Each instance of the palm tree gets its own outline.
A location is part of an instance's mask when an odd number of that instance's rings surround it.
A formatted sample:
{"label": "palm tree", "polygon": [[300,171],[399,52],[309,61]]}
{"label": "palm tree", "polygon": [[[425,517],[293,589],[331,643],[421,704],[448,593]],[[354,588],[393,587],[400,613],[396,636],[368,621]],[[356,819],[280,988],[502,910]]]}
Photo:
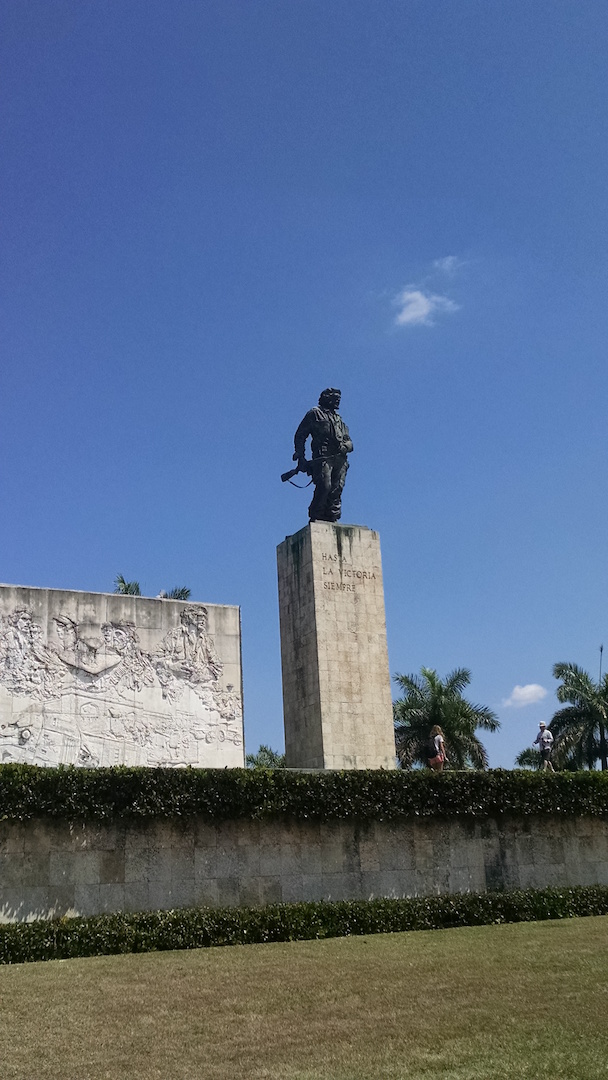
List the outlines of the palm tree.
{"label": "palm tree", "polygon": [[530,769],[540,769],[542,762],[540,751],[534,747],[528,747],[519,753],[515,760],[516,767]]}
{"label": "palm tree", "polygon": [[169,591],[161,591],[158,597],[165,599],[182,600],[186,601],[189,600],[191,593],[191,588],[185,587],[176,587]]}
{"label": "palm tree", "polygon": [[285,754],[281,754],[262,744],[256,754],[246,754],[246,764],[248,768],[285,768]]}
{"label": "palm tree", "polygon": [[457,768],[475,767],[485,769],[488,765],[487,752],[475,733],[477,727],[494,732],[499,726],[499,721],[494,712],[485,706],[473,705],[462,697],[462,692],[471,681],[471,672],[465,668],[454,669],[443,681],[435,670],[422,667],[420,676],[395,674],[395,679],[403,692],[403,697],[393,703],[397,757],[402,767],[411,768],[414,763],[428,764],[427,744],[432,726],[439,725],[443,730],[448,761]]}
{"label": "palm tree", "polygon": [[[117,575],[114,584],[115,585],[114,592],[125,595],[132,595],[141,596],[141,591],[139,581],[128,581],[121,575]],[[181,587],[176,587],[167,592],[163,590],[158,594],[158,598],[167,599],[182,600],[186,601],[190,599],[191,592],[190,588],[185,586]]]}
{"label": "palm tree", "polygon": [[114,584],[115,585],[114,592],[125,595],[133,595],[140,596],[141,594],[140,583],[135,581],[128,582],[120,573],[116,578]]}
{"label": "palm tree", "polygon": [[574,663],[556,663],[553,669],[554,677],[563,681],[556,691],[558,700],[567,706],[555,713],[549,725],[557,746],[557,760],[568,759],[579,768],[594,769],[599,758],[603,772],[608,769],[608,674],[596,683],[587,672]]}

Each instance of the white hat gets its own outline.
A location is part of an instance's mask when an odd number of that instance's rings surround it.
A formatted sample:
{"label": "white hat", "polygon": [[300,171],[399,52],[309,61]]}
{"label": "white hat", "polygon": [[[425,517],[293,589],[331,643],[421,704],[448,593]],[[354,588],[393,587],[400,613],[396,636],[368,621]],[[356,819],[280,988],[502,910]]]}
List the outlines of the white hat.
{"label": "white hat", "polygon": [[546,725],[544,721],[540,721],[538,726],[545,727]]}

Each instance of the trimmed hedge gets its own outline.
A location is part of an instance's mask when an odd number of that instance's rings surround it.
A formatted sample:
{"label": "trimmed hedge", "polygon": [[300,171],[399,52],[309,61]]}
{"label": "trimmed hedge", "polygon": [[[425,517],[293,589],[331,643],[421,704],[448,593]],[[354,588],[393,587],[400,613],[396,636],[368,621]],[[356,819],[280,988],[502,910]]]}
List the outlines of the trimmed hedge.
{"label": "trimmed hedge", "polygon": [[381,899],[366,901],[318,902],[272,905],[261,908],[208,909],[204,908],[104,915],[87,918],[66,918],[0,926],[0,963],[7,964],[112,954],[189,949],[226,945],[304,940],[418,930],[425,930],[608,914],[608,886],[588,886],[574,888],[533,890],[402,899]]}
{"label": "trimmed hedge", "polygon": [[450,771],[438,775],[428,770],[407,771],[393,770],[299,772],[286,770],[210,769],[37,767],[32,765],[6,764],[0,766],[0,820],[24,821],[36,817],[105,821],[202,816],[211,820],[281,817],[316,820],[352,819],[385,821],[430,816],[486,817],[504,813],[608,816],[608,773],[585,771],[550,774],[520,770]]}

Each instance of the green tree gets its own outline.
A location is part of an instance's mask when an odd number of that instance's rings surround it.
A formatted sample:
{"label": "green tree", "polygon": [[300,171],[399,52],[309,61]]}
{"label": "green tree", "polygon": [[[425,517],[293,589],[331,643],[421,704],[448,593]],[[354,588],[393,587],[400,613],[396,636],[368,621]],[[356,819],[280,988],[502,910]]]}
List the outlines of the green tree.
{"label": "green tree", "polygon": [[[128,581],[121,575],[117,575],[114,584],[114,592],[120,594],[141,596],[140,582],[136,581]],[[159,598],[163,598],[177,600],[182,600],[186,601],[190,599],[191,592],[190,588],[185,586],[173,588],[169,591],[162,590],[159,594]]]}
{"label": "green tree", "polygon": [[185,587],[176,587],[169,591],[161,591],[160,598],[172,599],[175,600],[182,600],[186,601],[190,599],[191,592],[190,588],[183,586]]}
{"label": "green tree", "polygon": [[402,768],[411,768],[415,763],[428,764],[427,744],[432,727],[438,724],[443,730],[448,761],[455,768],[486,768],[488,764],[487,752],[475,732],[478,727],[493,732],[499,727],[499,719],[488,707],[471,704],[461,694],[471,681],[471,672],[465,668],[454,669],[443,681],[435,670],[422,667],[420,676],[396,674],[395,679],[404,695],[393,703],[397,758]]}
{"label": "green tree", "polygon": [[140,596],[141,594],[140,584],[136,581],[127,581],[120,573],[116,578],[114,584],[114,592],[119,594]]}
{"label": "green tree", "polygon": [[566,706],[555,713],[549,725],[556,744],[556,759],[558,763],[571,767],[594,769],[599,759],[602,771],[608,770],[608,674],[596,683],[588,673],[574,663],[556,663],[553,669],[553,676],[562,681],[556,692],[558,700]]}
{"label": "green tree", "polygon": [[262,744],[256,754],[246,754],[246,764],[248,768],[285,768],[285,754],[281,754]]}
{"label": "green tree", "polygon": [[540,751],[534,747],[528,747],[519,754],[515,760],[515,765],[520,768],[533,769],[539,769],[542,762]]}

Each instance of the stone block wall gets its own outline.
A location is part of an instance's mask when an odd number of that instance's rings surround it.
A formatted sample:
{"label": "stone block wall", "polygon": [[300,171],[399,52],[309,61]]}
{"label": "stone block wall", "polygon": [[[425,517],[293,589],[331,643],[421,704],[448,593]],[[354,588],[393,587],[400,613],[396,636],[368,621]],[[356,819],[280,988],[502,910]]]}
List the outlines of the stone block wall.
{"label": "stone block wall", "polygon": [[73,825],[66,822],[41,820],[24,823],[0,822],[0,921],[8,922],[67,915],[92,915],[106,912],[166,909],[188,906],[254,906],[274,902],[399,897],[514,888],[608,884],[608,822],[594,817],[542,817],[473,820],[415,820],[399,823],[232,821],[212,824],[204,820],[154,822],[138,825]]}

